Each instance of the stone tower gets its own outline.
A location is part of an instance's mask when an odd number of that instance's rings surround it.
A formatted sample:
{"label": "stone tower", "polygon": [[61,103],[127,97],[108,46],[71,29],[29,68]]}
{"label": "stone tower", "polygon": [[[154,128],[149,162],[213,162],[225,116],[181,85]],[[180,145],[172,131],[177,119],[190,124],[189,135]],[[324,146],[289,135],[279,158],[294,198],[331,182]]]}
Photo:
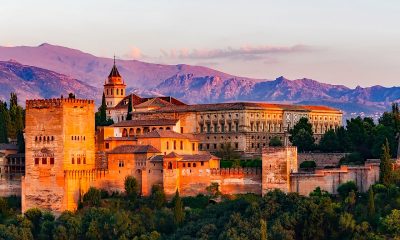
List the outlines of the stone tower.
{"label": "stone tower", "polygon": [[111,108],[116,106],[120,101],[124,99],[126,92],[125,93],[126,86],[116,66],[115,61],[115,56],[114,59],[114,64],[110,73],[104,85],[104,91],[106,102],[107,108]]}
{"label": "stone tower", "polygon": [[[37,207],[37,208],[49,210],[56,213],[60,213],[65,210],[75,210],[77,202],[82,193],[86,192],[88,184],[84,177],[89,175],[95,167],[94,118],[94,102],[90,100],[71,99],[71,98],[64,99],[31,100],[26,100],[26,124],[25,133],[26,149],[25,154],[26,172],[25,176],[22,180],[22,211],[24,212],[30,208]],[[69,178],[73,179],[72,183]]]}

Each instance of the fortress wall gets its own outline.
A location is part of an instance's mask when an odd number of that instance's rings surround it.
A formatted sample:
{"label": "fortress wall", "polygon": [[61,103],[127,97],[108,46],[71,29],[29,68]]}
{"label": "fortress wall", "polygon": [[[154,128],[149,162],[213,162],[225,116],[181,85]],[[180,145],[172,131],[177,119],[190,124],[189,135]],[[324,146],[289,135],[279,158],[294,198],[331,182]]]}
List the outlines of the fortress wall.
{"label": "fortress wall", "polygon": [[252,193],[261,195],[261,180],[262,178],[261,169],[255,168],[239,168],[235,169],[226,169],[212,170],[210,178],[211,182],[215,182],[219,184],[219,190],[224,194],[241,194]]}
{"label": "fortress wall", "polygon": [[317,167],[333,166],[337,166],[338,165],[341,158],[345,157],[347,153],[298,153],[298,167],[300,167],[300,164],[305,161],[315,161]]}
{"label": "fortress wall", "polygon": [[320,187],[321,189],[329,192],[330,193],[336,194],[338,186],[349,181],[354,181],[358,187],[359,191],[366,192],[372,184],[379,180],[379,163],[371,163],[367,162],[364,166],[343,166],[340,168],[334,169],[318,170],[312,173],[292,173],[290,177],[291,192],[298,192],[299,194],[308,196],[316,187]]}
{"label": "fortress wall", "polygon": [[2,178],[1,180],[0,178],[0,197],[8,197],[13,195],[20,196],[21,196],[21,179],[19,179],[11,180],[6,178]]}

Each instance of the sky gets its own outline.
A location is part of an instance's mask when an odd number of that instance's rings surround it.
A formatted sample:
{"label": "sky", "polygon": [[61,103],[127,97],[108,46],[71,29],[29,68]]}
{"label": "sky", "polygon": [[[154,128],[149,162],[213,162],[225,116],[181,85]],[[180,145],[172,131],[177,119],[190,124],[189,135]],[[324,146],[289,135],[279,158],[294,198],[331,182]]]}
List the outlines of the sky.
{"label": "sky", "polygon": [[281,0],[277,1],[263,0],[133,0],[34,0],[16,0],[10,1],[0,0],[0,46],[35,46],[45,42],[77,49],[97,56],[111,57],[115,54],[119,59],[134,59],[153,63],[172,64],[182,63],[205,66],[235,75],[263,79],[274,79],[280,76],[290,79],[309,78],[332,84],[342,84],[350,87],[378,85],[389,86],[400,86],[400,0]]}

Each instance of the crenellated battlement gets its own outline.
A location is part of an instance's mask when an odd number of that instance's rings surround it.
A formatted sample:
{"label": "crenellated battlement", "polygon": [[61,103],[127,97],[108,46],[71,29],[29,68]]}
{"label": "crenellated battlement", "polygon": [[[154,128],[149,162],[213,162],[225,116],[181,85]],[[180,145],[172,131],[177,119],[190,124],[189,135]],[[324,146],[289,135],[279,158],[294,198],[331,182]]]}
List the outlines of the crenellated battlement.
{"label": "crenellated battlement", "polygon": [[85,99],[65,98],[55,98],[51,99],[40,99],[26,100],[26,109],[39,108],[43,108],[60,107],[64,104],[72,104],[89,105],[94,104],[94,100]]}
{"label": "crenellated battlement", "polygon": [[297,152],[297,147],[295,146],[285,146],[281,147],[267,147],[262,149],[262,153],[270,153],[284,151],[288,151]]}
{"label": "crenellated battlement", "polygon": [[223,168],[219,169],[210,169],[210,174],[213,175],[230,176],[234,175],[235,176],[242,175],[255,176],[260,175],[260,177],[262,173],[262,169],[260,168]]}

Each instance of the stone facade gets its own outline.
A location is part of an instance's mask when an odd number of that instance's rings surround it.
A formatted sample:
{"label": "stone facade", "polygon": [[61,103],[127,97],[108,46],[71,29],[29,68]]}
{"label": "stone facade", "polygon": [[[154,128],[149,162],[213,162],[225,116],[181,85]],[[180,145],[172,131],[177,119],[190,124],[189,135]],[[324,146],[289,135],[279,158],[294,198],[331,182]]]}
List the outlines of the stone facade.
{"label": "stone facade", "polygon": [[[87,190],[88,185],[84,179],[91,177],[90,173],[94,168],[95,163],[94,124],[94,102],[91,100],[67,99],[27,100],[26,105],[25,152],[26,160],[25,168],[26,172],[25,176],[22,180],[22,211],[26,211],[28,208],[39,207],[56,212],[60,212],[64,210],[74,210],[76,199]],[[67,179],[66,176],[72,176]]]}

